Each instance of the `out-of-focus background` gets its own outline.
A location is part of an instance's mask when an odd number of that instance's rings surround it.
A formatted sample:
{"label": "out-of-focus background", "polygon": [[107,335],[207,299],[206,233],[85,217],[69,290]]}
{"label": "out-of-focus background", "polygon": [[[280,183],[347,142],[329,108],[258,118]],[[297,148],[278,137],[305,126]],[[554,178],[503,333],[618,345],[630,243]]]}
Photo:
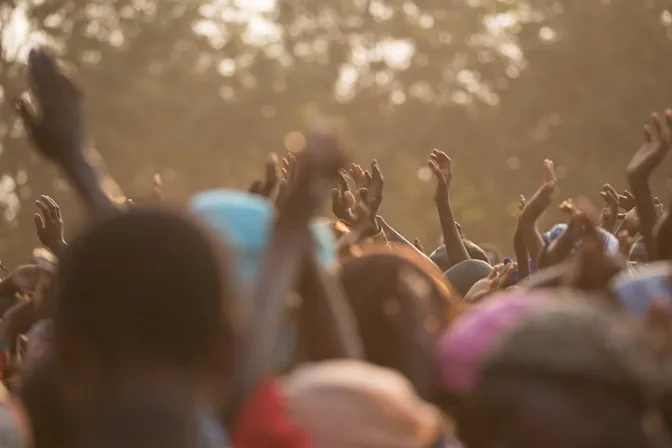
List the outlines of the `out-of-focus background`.
{"label": "out-of-focus background", "polygon": [[[26,88],[23,61],[31,44],[48,42],[71,68],[84,90],[93,145],[103,156],[109,170],[129,197],[149,196],[153,172],[162,173],[166,196],[182,202],[199,189],[218,187],[246,188],[260,173],[267,152],[283,153],[296,142],[292,132],[303,127],[307,115],[316,110],[333,117],[363,164],[377,157],[385,176],[385,198],[381,211],[390,223],[409,237],[420,237],[427,249],[439,241],[440,229],[432,198],[434,185],[424,164],[432,147],[446,150],[454,160],[453,200],[460,224],[475,242],[493,242],[508,251],[511,246],[518,194],[531,194],[540,184],[542,159],[555,159],[562,198],[587,192],[596,202],[602,182],[625,188],[624,168],[641,141],[641,125],[653,111],[672,105],[672,0],[1,0],[0,5],[0,218],[0,258],[10,266],[21,262],[38,243],[31,217],[36,197],[46,192],[58,201],[71,232],[79,220],[78,202],[54,169],[37,158],[16,122],[10,100]],[[654,191],[667,203],[672,189],[672,171],[658,175]]]}

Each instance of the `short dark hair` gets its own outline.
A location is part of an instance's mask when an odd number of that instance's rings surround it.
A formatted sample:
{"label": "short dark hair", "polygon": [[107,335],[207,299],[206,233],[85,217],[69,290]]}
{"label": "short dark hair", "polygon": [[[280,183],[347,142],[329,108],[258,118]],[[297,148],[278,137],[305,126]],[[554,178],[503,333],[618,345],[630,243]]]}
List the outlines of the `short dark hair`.
{"label": "short dark hair", "polygon": [[111,366],[130,355],[137,359],[147,357],[185,367],[200,363],[222,330],[230,328],[227,301],[232,296],[221,254],[222,249],[197,222],[184,214],[164,208],[136,208],[94,221],[68,247],[59,265],[55,319],[56,339],[61,344],[65,335],[81,338],[93,347],[100,361]]}

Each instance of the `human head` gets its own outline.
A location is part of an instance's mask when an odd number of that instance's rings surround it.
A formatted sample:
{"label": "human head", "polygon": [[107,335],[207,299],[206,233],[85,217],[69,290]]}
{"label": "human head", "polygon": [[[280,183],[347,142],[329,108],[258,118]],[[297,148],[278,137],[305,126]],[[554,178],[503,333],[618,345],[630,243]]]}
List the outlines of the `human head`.
{"label": "human head", "polygon": [[481,362],[478,379],[470,397],[457,416],[459,433],[468,446],[478,448],[496,445],[524,447],[547,446],[557,448],[568,446],[584,448],[622,446],[647,446],[642,420],[648,391],[655,390],[659,380],[656,373],[656,362],[633,325],[604,304],[598,296],[584,296],[564,291],[546,308],[526,315],[500,338]]}
{"label": "human head", "polygon": [[[367,360],[374,364],[394,369],[406,375],[413,366],[407,365],[404,355],[405,338],[413,337],[403,330],[404,320],[410,317],[403,311],[411,307],[423,316],[423,330],[427,331],[430,340],[434,340],[457,312],[457,299],[443,280],[439,271],[429,263],[417,257],[410,251],[383,249],[369,251],[360,257],[350,259],[341,266],[340,277],[346,294],[357,321]],[[428,289],[429,304],[403,303],[412,300],[401,288],[397,280],[405,269],[411,270],[424,280]],[[427,366],[428,371],[432,371],[431,366]]]}
{"label": "human head", "polygon": [[215,245],[204,229],[189,217],[166,209],[135,209],[114,214],[95,221],[73,240],[58,267],[57,300],[54,325],[58,359],[67,382],[66,396],[93,399],[105,386],[139,376],[139,372],[178,376],[185,382],[199,383],[216,354],[225,355],[232,341],[231,308],[234,300],[220,248]]}

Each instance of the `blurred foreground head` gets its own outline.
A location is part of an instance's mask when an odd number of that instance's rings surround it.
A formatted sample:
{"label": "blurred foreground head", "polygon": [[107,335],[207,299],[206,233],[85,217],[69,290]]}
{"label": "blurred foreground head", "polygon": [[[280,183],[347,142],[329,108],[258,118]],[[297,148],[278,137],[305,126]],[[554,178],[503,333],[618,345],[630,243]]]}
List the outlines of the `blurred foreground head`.
{"label": "blurred foreground head", "polygon": [[[463,394],[455,413],[461,438],[471,448],[496,446],[537,447],[615,447],[648,446],[644,423],[648,395],[662,384],[654,357],[635,325],[602,303],[600,297],[582,295],[571,292],[560,292],[539,296],[545,303],[538,306],[519,307],[515,316],[507,315],[508,325],[498,327],[497,336],[490,339],[487,349],[483,350],[473,372],[474,383],[457,383],[449,375],[447,385],[468,384],[460,390]],[[449,369],[451,360],[458,368],[460,359],[476,359],[462,355],[444,358]],[[489,304],[483,309],[495,310],[497,304]],[[502,302],[499,307],[503,312],[508,310]],[[475,314],[469,318],[479,320]]]}
{"label": "blurred foreground head", "polygon": [[252,448],[290,447],[351,448],[359,447],[378,448],[410,448],[445,447],[440,415],[436,409],[419,398],[410,383],[401,375],[393,371],[357,361],[339,360],[305,365],[279,380],[257,391],[240,414],[235,429],[234,445]]}
{"label": "blurred foreground head", "polygon": [[136,208],[124,213],[112,215],[91,224],[70,245],[59,266],[58,294],[55,321],[55,331],[59,360],[67,379],[81,394],[92,393],[87,388],[104,387],[104,383],[117,382],[125,378],[141,376],[140,372],[182,377],[187,382],[200,379],[214,352],[224,351],[220,345],[231,336],[229,302],[232,298],[223,263],[220,259],[221,249],[212,243],[207,233],[196,223],[187,217],[169,210]]}
{"label": "blurred foreground head", "polygon": [[[457,313],[459,299],[455,296],[437,268],[411,251],[385,248],[371,249],[360,257],[350,259],[342,265],[340,275],[343,286],[357,322],[367,360],[371,363],[390,368],[408,375],[409,371],[417,366],[408,365],[408,355],[405,350],[409,345],[408,339],[415,336],[408,330],[412,328],[425,332],[427,340],[434,341]],[[408,269],[422,281],[423,296],[410,295],[398,280]],[[427,366],[428,373],[434,370],[431,366]],[[434,357],[428,353],[429,361]],[[434,350],[431,345],[427,350]]]}

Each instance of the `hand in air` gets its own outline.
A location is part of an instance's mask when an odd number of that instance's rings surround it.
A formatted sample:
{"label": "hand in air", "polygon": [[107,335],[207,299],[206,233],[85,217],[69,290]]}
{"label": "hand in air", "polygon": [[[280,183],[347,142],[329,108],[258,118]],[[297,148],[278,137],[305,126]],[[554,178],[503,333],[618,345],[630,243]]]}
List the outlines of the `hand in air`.
{"label": "hand in air", "polygon": [[28,59],[29,82],[32,94],[36,104],[30,104],[27,98],[22,96],[16,99],[14,105],[19,114],[24,126],[38,149],[46,158],[62,163],[70,161],[73,156],[80,155],[83,148],[84,132],[83,116],[80,93],[74,83],[67,77],[57,65],[56,61],[42,49],[35,49],[30,52]]}
{"label": "hand in air", "polygon": [[57,203],[50,196],[42,195],[36,202],[37,207],[40,209],[40,213],[35,213],[33,216],[38,236],[41,243],[57,255],[66,245],[64,238],[64,230],[63,221],[60,209]]}

